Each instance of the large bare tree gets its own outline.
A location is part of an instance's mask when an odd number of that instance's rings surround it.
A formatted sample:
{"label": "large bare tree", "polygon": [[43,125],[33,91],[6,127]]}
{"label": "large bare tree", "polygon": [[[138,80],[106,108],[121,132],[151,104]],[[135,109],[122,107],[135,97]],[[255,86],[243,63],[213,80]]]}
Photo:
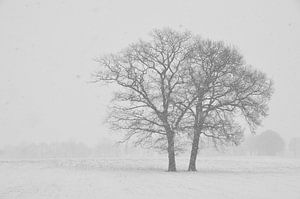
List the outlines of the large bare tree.
{"label": "large bare tree", "polygon": [[243,129],[241,125],[242,117],[248,123],[252,133],[257,126],[261,124],[261,119],[267,115],[268,106],[267,105],[272,93],[272,81],[267,78],[265,74],[245,64],[242,55],[234,48],[226,45],[222,42],[216,42],[208,40],[203,40],[199,38],[195,40],[193,51],[189,58],[189,63],[186,68],[188,72],[189,81],[186,86],[190,94],[186,96],[194,103],[189,108],[188,117],[191,119],[186,128],[192,130],[192,146],[188,171],[196,171],[196,161],[200,136],[206,136],[221,141],[238,143],[241,139],[243,135]]}
{"label": "large bare tree", "polygon": [[245,64],[242,57],[237,50],[220,42],[205,40],[193,36],[187,32],[181,33],[170,29],[154,30],[151,35],[152,41],[140,41],[131,45],[121,52],[103,57],[98,60],[102,68],[96,75],[97,80],[115,84],[119,87],[115,95],[109,119],[113,129],[125,132],[124,142],[132,138],[136,144],[147,145],[166,149],[168,153],[169,163],[168,171],[176,171],[175,154],[176,148],[180,146],[182,140],[191,135],[192,139],[192,147],[189,166],[190,171],[196,171],[196,160],[198,151],[200,136],[206,136],[218,141],[239,143],[243,136],[243,129],[240,124],[242,116],[249,125],[252,132],[261,123],[261,119],[267,115],[268,108],[267,104],[272,94],[272,82],[262,73]]}
{"label": "large bare tree", "polygon": [[113,129],[125,132],[124,140],[128,140],[132,138],[136,144],[149,144],[153,146],[166,147],[169,160],[168,171],[176,171],[175,154],[176,149],[175,140],[176,135],[180,130],[180,125],[191,102],[185,101],[183,96],[179,94],[185,89],[184,72],[185,63],[191,52],[191,34],[187,32],[181,33],[166,28],[161,30],[154,30],[151,35],[151,41],[140,41],[131,45],[121,52],[103,57],[97,60],[100,64],[102,68],[96,75],[97,80],[112,83],[118,86],[118,91],[116,91],[110,116],[109,121]]}

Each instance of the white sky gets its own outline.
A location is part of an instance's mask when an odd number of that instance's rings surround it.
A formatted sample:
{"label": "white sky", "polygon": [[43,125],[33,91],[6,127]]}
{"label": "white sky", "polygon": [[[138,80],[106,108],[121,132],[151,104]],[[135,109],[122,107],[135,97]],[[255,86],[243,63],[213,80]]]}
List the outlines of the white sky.
{"label": "white sky", "polygon": [[300,116],[300,80],[298,76],[300,69],[300,0],[272,0],[268,1],[254,0],[245,1],[237,0],[217,1],[181,0],[154,0],[150,1],[134,0],[88,0],[84,1],[66,0],[0,0],[0,147],[9,144],[16,144],[22,142],[46,142],[68,140],[82,141],[88,144],[95,144],[103,137],[109,136],[109,130],[103,126],[102,122],[106,115],[106,106],[110,99],[110,89],[86,82],[90,80],[90,75],[97,67],[92,59],[106,52],[115,52],[132,42],[144,37],[153,29],[167,26],[180,30],[189,30],[196,34],[216,40],[223,40],[238,47],[248,63],[265,72],[274,80],[276,90],[270,105],[270,115],[264,122],[264,127],[258,130],[273,129],[288,139],[294,136],[300,136]]}

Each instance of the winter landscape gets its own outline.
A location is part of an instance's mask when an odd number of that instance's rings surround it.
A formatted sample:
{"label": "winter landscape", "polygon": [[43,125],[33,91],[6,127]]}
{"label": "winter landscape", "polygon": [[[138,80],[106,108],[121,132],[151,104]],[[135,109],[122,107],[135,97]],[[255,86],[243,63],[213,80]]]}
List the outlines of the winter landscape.
{"label": "winter landscape", "polygon": [[300,199],[300,193],[300,97],[299,93],[300,53],[300,2],[296,0],[247,0],[243,1],[235,0],[151,0],[89,0],[85,1],[67,0],[0,0],[0,199],[145,199],[194,199],[198,198],[213,199]]}
{"label": "winter landscape", "polygon": [[22,198],[26,199],[53,198],[83,198],[170,198],[186,198],[190,199],[202,197],[215,199],[222,198],[226,199],[243,198],[247,199],[258,198],[264,199],[269,198],[275,199],[286,198],[299,198],[300,192],[300,160],[289,158],[251,157],[206,157],[198,159],[199,169],[198,173],[190,173],[186,172],[186,160],[178,158],[178,173],[170,173],[165,171],[165,166],[166,159],[149,158],[129,159],[75,159],[53,160],[32,160],[0,161],[0,198]]}

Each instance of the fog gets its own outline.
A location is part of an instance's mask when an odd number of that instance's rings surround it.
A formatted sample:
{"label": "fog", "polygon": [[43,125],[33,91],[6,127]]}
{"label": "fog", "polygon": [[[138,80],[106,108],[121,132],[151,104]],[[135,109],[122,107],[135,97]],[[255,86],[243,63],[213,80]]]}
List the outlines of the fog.
{"label": "fog", "polygon": [[270,111],[258,133],[270,128],[277,132],[288,142],[290,138],[295,137],[300,131],[298,123],[300,108],[298,86],[300,82],[298,77],[300,61],[299,53],[300,49],[300,2],[295,0],[283,1],[225,1],[151,1],[147,2],[139,1],[96,1],[90,0],[85,2],[64,0],[56,1],[22,0],[1,0],[0,5],[0,56],[0,149],[8,145],[66,142],[70,140],[83,143],[90,147],[95,147],[104,137],[117,141],[120,136],[110,131],[104,121],[107,114],[107,106],[111,98],[111,88],[90,83],[92,73],[98,68],[93,59],[105,53],[115,52],[140,38],[146,38],[148,33],[153,29],[167,26],[180,30],[189,30],[196,34],[216,40],[222,40],[236,46],[246,58],[246,62],[267,73],[275,81],[275,92],[270,103]]}
{"label": "fog", "polygon": [[[300,199],[300,131],[299,118],[300,108],[299,79],[300,67],[300,0],[187,0],[126,0],[0,0],[0,199],[16,198],[29,199],[35,198],[54,199],[111,198],[150,199],[181,198],[232,199],[279,198]],[[115,108],[109,109],[116,87],[95,82],[92,76],[100,67],[97,58],[111,53],[117,57],[119,65],[109,56],[105,57],[107,62],[102,67],[108,70],[98,80],[102,82],[110,78],[122,87],[131,88],[135,92],[116,95]],[[251,129],[235,115],[241,113],[254,128],[259,119],[264,116],[268,102],[269,114],[258,128],[255,135],[250,133]],[[142,42],[127,50],[127,54],[116,54],[134,42],[152,39],[149,45]],[[128,142],[120,142],[125,136],[123,131],[127,130]],[[111,130],[108,119],[115,125],[116,131]],[[197,40],[185,31],[201,36]]]}

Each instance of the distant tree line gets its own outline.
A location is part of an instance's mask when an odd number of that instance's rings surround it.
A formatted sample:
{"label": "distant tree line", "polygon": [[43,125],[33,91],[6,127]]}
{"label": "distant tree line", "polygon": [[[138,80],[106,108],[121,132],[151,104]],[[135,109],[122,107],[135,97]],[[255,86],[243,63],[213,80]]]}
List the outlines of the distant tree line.
{"label": "distant tree line", "polygon": [[[0,158],[8,159],[12,158],[27,159],[36,158],[40,159],[49,158],[80,158],[97,157],[101,158],[114,157],[144,157],[145,155],[160,156],[160,153],[153,153],[149,150],[143,150],[139,148],[132,147],[130,144],[120,145],[117,144],[111,140],[104,138],[99,141],[99,143],[93,146],[88,146],[83,143],[71,141],[63,142],[41,143],[36,143],[22,144],[14,146],[8,146],[0,149]],[[294,157],[300,157],[300,137],[291,138],[288,144],[286,144],[281,136],[273,131],[269,130],[255,135],[244,137],[244,141],[241,145],[237,146],[233,143],[229,142],[224,143],[210,137],[201,137],[199,141],[199,149],[203,155],[255,155],[269,156],[284,155],[288,155]],[[182,149],[181,153],[186,152],[187,145],[181,147]]]}
{"label": "distant tree line", "polygon": [[293,138],[292,138],[289,144],[289,149],[293,154],[294,156],[299,157],[300,157],[300,137],[295,137]]}
{"label": "distant tree line", "polygon": [[98,144],[92,147],[80,142],[70,141],[63,142],[41,143],[29,143],[25,144],[25,143],[14,146],[6,146],[0,150],[0,158],[34,158],[65,158],[102,157],[116,157],[122,155],[126,155],[126,153],[134,153],[135,151],[125,146],[116,145],[111,141],[107,139],[102,139]]}
{"label": "distant tree line", "polygon": [[249,153],[253,155],[269,155],[273,156],[278,154],[284,152],[285,148],[285,143],[282,137],[277,133],[273,131],[269,130],[258,135],[250,137],[246,140],[246,145]]}

